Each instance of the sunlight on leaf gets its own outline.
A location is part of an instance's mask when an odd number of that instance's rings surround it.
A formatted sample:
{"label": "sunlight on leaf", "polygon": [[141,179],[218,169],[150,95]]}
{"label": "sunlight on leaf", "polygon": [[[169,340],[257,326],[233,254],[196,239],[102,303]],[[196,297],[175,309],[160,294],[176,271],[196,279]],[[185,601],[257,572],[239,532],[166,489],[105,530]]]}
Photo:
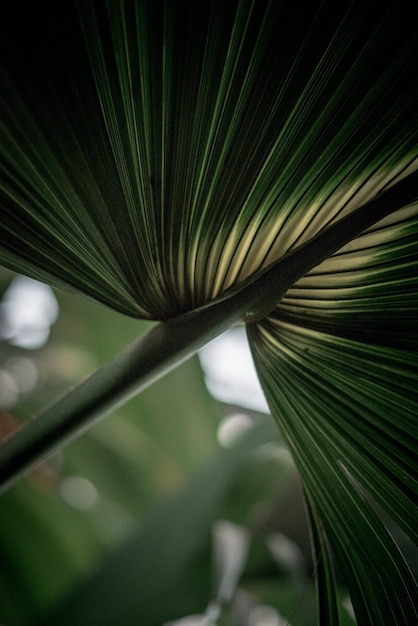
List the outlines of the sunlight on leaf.
{"label": "sunlight on leaf", "polygon": [[[408,171],[414,159],[413,104],[410,93],[411,45],[391,31],[392,47],[382,45],[399,14],[393,7],[376,18],[372,7],[343,9],[330,2],[320,8],[306,7],[303,15],[289,4],[251,2],[183,4],[117,2],[79,4],[78,9],[33,18],[39,28],[26,35],[34,41],[33,55],[5,55],[3,151],[6,165],[3,181],[3,207],[7,217],[0,228],[1,261],[8,266],[62,286],[67,285],[130,315],[164,319],[201,305],[315,235],[325,225],[357,208]],[[47,30],[53,18],[55,31]]]}

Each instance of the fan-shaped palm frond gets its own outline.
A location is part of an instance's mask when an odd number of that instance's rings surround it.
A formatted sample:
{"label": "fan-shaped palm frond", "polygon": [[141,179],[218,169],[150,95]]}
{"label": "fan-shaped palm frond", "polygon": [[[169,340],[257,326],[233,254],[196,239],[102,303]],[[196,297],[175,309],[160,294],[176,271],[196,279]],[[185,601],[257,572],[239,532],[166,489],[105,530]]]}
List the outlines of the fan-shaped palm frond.
{"label": "fan-shaped palm frond", "polygon": [[320,580],[325,581],[321,623],[337,624],[328,546],[332,545],[349,585],[359,624],[413,623],[417,588],[370,501],[374,499],[415,539],[417,487],[416,461],[418,262],[417,124],[418,120],[417,39],[404,3],[312,3],[305,8],[283,2],[133,2],[110,0],[15,14],[11,9],[3,39],[2,220],[0,231],[0,261],[10,268],[84,294],[126,314],[165,322],[51,409],[3,450],[15,473],[19,454],[29,461],[96,414],[115,406],[125,394],[135,392],[235,321],[246,320],[255,362],[271,408],[287,439],[302,476],[319,556]]}

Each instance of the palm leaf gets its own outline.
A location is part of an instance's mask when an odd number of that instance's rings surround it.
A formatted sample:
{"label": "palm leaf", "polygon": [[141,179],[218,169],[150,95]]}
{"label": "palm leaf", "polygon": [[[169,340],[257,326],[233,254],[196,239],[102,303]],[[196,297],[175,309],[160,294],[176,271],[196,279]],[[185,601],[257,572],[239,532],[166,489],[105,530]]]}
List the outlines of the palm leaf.
{"label": "palm leaf", "polygon": [[[417,215],[416,198],[418,95],[414,22],[404,3],[312,3],[305,9],[282,2],[129,2],[110,0],[105,3],[70,4],[39,11],[10,9],[3,35],[2,157],[4,165],[1,196],[0,261],[10,268],[84,294],[129,315],[166,321],[42,416],[5,448],[6,465],[22,453],[25,461],[86,427],[86,423],[143,387],[235,321],[250,320],[249,335],[260,377],[273,411],[285,433],[304,480],[315,542],[324,555],[317,564],[326,589],[320,602],[325,620],[335,624],[331,562],[325,552],[331,543],[347,578],[360,624],[379,624],[390,615],[393,623],[410,623],[414,588],[407,569],[369,502],[370,496],[386,509],[403,529],[413,535],[416,512],[410,501],[416,495],[416,411]],[[361,549],[369,541],[371,555]]]}
{"label": "palm leaf", "polygon": [[[373,491],[387,500],[390,492],[392,509],[403,500],[389,480],[393,479],[384,468],[385,463],[392,464],[398,453],[399,443],[387,433],[380,433],[378,428],[374,429],[372,443],[365,450],[356,438],[344,439],[344,421],[350,418],[349,412],[342,411],[338,398],[329,399],[329,391],[317,383],[320,367],[309,373],[309,365],[300,360],[300,356],[282,348],[279,357],[274,349],[278,340],[272,346],[258,346],[260,338],[256,338],[255,359],[271,407],[286,437],[302,476],[309,497],[314,502],[327,537],[333,547],[350,589],[359,624],[380,624],[390,615],[391,623],[412,624],[415,618],[416,586],[402,560],[370,506],[364,499],[363,490],[347,471],[346,463],[363,463],[375,479]],[[383,440],[385,447],[381,453],[379,466],[371,469],[366,455],[373,452],[373,443],[381,444]],[[409,515],[416,519],[417,509],[412,503],[416,500],[416,480],[411,490],[415,500],[409,501]],[[351,416],[353,423],[364,417],[360,406]],[[403,481],[403,470],[397,470],[395,486]],[[344,352],[342,352],[339,371],[344,370]],[[329,428],[333,420],[337,422],[337,427]],[[332,618],[321,623],[337,623]]]}
{"label": "palm leaf", "polygon": [[[418,224],[416,209],[406,208],[376,225],[295,284],[269,318],[249,327],[249,335],[257,367],[273,412],[286,435],[302,475],[308,495],[317,511],[312,517],[316,525],[323,524],[326,535],[343,565],[360,623],[380,623],[391,614],[391,623],[411,623],[415,620],[414,603],[408,604],[401,589],[407,589],[416,602],[416,587],[396,550],[391,544],[372,509],[368,496],[372,496],[416,542],[416,526],[418,494],[416,476],[416,451],[418,443],[416,373],[418,369],[416,315],[417,238]],[[378,572],[382,568],[385,573],[374,578],[370,588],[360,580],[361,570]]]}
{"label": "palm leaf", "polygon": [[[80,17],[72,7],[25,17],[31,23],[30,32],[22,31],[22,15],[7,21],[2,142],[5,165],[2,202],[4,217],[0,234],[2,263],[60,286],[66,284],[126,313],[161,320],[199,306],[315,235],[321,228],[368,201],[403,173],[413,160],[416,136],[412,121],[416,114],[411,82],[415,78],[412,46],[401,27],[405,19],[395,6],[387,8],[375,19],[374,5],[339,9],[328,3],[307,9],[302,18],[294,7],[277,3],[205,3],[202,8],[187,4],[112,2],[79,6]],[[19,57],[15,40],[33,48],[33,55]],[[389,31],[392,43],[390,51],[384,44]]]}

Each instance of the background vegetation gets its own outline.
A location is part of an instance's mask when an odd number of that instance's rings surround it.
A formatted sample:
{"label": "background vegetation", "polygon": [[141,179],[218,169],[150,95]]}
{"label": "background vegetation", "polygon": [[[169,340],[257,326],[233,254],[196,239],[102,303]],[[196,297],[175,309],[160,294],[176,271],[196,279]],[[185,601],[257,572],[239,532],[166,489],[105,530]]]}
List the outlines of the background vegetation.
{"label": "background vegetation", "polygon": [[[227,520],[252,532],[251,546],[239,582],[240,591],[234,611],[247,613],[265,603],[295,624],[315,623],[312,566],[305,513],[294,467],[270,417],[213,399],[206,389],[200,363],[196,356],[169,374],[32,473],[29,478],[3,495],[0,509],[1,539],[1,618],[5,624],[65,623],[116,624],[141,623],[158,625],[194,613],[202,613],[213,596],[217,581],[213,534],[217,522]],[[2,434],[48,402],[52,394],[65,390],[138,335],[138,321],[126,319],[108,309],[56,291],[60,311],[46,346],[29,350],[2,340]],[[228,449],[221,447],[216,434],[224,418],[239,411],[251,416],[257,428]],[[16,403],[7,407],[7,371],[19,384],[19,372],[31,362],[37,369],[37,383],[30,391],[22,390]],[[14,275],[2,270],[3,304]],[[64,607],[51,615],[54,605],[62,602]],[[284,533],[289,543],[279,548]],[[277,545],[275,552],[270,546],[275,537]]]}

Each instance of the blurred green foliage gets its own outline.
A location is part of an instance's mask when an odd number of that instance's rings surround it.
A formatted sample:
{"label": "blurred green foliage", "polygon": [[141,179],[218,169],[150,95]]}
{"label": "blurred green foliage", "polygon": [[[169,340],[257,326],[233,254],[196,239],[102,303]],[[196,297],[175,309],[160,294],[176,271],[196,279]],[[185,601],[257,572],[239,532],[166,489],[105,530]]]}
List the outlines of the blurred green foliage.
{"label": "blurred green foliage", "polygon": [[[222,450],[217,440],[217,429],[223,418],[236,409],[217,402],[207,391],[198,357],[194,357],[119,409],[3,495],[0,506],[0,619],[6,626],[30,626],[34,624],[159,624],[204,611],[214,592],[213,527],[219,519],[227,519],[252,530],[251,548],[240,584],[240,596],[251,598],[251,607],[268,601],[296,624],[313,623],[313,584],[308,562],[301,580],[275,561],[265,541],[270,534],[287,529],[301,545],[309,562],[308,540],[300,494],[295,486],[294,472],[270,416],[252,413],[256,426],[230,450]],[[52,397],[78,381],[151,325],[126,318],[90,301],[58,291],[59,316],[46,345],[32,351],[3,344],[1,368],[12,353],[33,360],[39,372],[38,385],[29,393],[22,395],[15,406],[2,411],[2,424],[18,424]],[[299,520],[299,526],[280,509],[281,493]],[[236,610],[226,610],[221,623],[242,624]],[[5,292],[14,274],[3,269],[0,274],[1,294]],[[308,613],[310,620],[298,621]]]}

